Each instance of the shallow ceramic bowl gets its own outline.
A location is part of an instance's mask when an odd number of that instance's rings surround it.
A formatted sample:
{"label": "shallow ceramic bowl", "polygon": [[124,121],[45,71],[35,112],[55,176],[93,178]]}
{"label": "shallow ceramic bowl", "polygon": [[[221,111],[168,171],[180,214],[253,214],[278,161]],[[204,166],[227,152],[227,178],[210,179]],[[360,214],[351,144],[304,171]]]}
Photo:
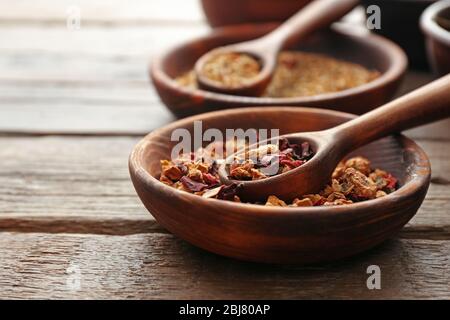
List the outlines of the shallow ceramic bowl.
{"label": "shallow ceramic bowl", "polygon": [[430,179],[430,164],[424,151],[411,140],[401,135],[389,137],[358,150],[353,154],[366,156],[373,162],[373,166],[389,171],[398,178],[401,187],[396,191],[382,198],[339,207],[280,208],[203,198],[168,186],[159,181],[161,159],[170,159],[171,148],[178,142],[170,142],[173,129],[184,128],[193,133],[193,121],[203,120],[203,129],[217,128],[223,131],[227,128],[263,128],[268,129],[279,128],[281,134],[302,131],[320,130],[334,126],[353,118],[351,114],[313,108],[267,107],[219,111],[180,120],[153,132],[136,145],[130,156],[129,167],[132,180],[139,197],[149,211],[161,225],[174,234],[199,247],[218,254],[244,260],[272,263],[310,263],[337,259],[353,255],[375,246],[398,232],[416,213],[426,194]]}
{"label": "shallow ceramic bowl", "polygon": [[[426,9],[421,18],[421,26],[426,36],[426,43],[429,61],[435,72],[438,76],[441,76],[450,73],[450,1],[440,1],[432,5]],[[442,24],[446,23],[448,30],[436,22],[440,20]]]}
{"label": "shallow ceramic bowl", "polygon": [[347,90],[308,97],[286,98],[275,98],[245,97],[214,93],[201,90],[193,90],[180,86],[173,78],[191,69],[199,57],[211,49],[218,46],[255,38],[266,33],[274,28],[275,24],[265,25],[252,25],[228,27],[214,31],[208,36],[191,41],[175,48],[153,59],[150,71],[151,77],[161,99],[168,108],[178,117],[197,114],[215,110],[236,107],[261,105],[285,105],[325,107],[337,110],[360,114],[364,113],[388,101],[394,94],[406,69],[407,61],[405,54],[397,45],[377,35],[368,34],[363,30],[356,31],[345,28],[339,28],[314,34],[293,49],[323,53],[349,61],[358,63],[371,69],[375,69],[381,72],[381,76],[372,82]]}
{"label": "shallow ceramic bowl", "polygon": [[266,22],[284,21],[310,2],[312,0],[284,0],[280,2],[279,0],[229,0],[225,1],[221,0],[201,0],[202,7],[208,22],[213,27],[253,22],[257,23]]}

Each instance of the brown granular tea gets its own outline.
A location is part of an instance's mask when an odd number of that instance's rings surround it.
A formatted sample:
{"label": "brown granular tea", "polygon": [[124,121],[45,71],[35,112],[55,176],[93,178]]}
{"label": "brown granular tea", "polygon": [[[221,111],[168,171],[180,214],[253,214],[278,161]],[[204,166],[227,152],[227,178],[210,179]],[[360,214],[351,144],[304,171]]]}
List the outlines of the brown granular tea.
{"label": "brown granular tea", "polygon": [[[374,70],[369,70],[361,65],[340,60],[322,54],[291,51],[282,51],[278,58],[278,63],[273,77],[262,96],[276,98],[303,97],[345,90],[365,84],[379,77],[380,73]],[[189,88],[196,89],[197,85],[196,79],[194,71],[190,71],[174,79],[181,85]],[[214,71],[215,77],[220,78],[223,70],[218,63],[214,68],[211,66]],[[249,73],[253,78],[259,70],[254,66]],[[229,69],[224,74],[228,75]]]}
{"label": "brown granular tea", "polygon": [[201,72],[208,79],[226,87],[233,88],[240,87],[260,73],[260,66],[259,62],[247,54],[230,52],[230,53],[217,54],[205,63]]}
{"label": "brown granular tea", "polygon": [[[318,194],[300,195],[289,204],[273,195],[268,197],[265,203],[257,203],[262,205],[287,207],[330,206],[351,204],[353,203],[382,197],[396,190],[397,186],[397,179],[387,172],[379,169],[373,169],[368,159],[361,157],[354,157],[340,163],[333,172],[330,183]],[[198,150],[195,154],[188,154],[182,155],[173,161],[167,160],[161,160],[161,172],[160,181],[172,187],[204,197],[237,202],[241,202],[239,195],[242,187],[238,184],[222,185],[218,175],[216,162],[205,162],[205,158],[213,158],[216,147],[212,147],[216,142],[206,148]]]}

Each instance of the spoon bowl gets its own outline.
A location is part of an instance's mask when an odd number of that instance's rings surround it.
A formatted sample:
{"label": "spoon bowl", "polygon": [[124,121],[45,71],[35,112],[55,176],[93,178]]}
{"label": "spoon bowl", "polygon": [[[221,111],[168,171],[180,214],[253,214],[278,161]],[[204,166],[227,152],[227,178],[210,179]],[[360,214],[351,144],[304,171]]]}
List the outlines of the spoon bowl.
{"label": "spoon bowl", "polygon": [[[275,67],[276,61],[275,59],[267,59],[267,54],[262,54],[258,50],[254,50],[253,42],[251,41],[214,49],[199,58],[195,65],[194,69],[197,76],[197,80],[200,87],[205,90],[215,92],[239,96],[261,96],[272,79],[272,74]],[[225,87],[205,76],[203,72],[204,65],[215,56],[228,53],[248,54],[257,61],[261,67],[259,74],[236,87]]]}

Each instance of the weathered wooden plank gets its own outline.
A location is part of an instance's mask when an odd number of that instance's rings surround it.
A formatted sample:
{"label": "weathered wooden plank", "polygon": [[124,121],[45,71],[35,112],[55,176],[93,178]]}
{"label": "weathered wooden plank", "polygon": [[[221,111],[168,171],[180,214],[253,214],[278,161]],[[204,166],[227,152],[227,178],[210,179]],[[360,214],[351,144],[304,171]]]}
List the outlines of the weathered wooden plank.
{"label": "weathered wooden plank", "polygon": [[106,28],[92,28],[71,33],[63,28],[34,29],[28,28],[0,28],[0,34],[11,40],[0,44],[0,105],[0,132],[106,134],[144,134],[164,124],[173,119],[167,110],[157,103],[158,99],[149,81],[147,71],[151,53],[159,50],[162,46],[179,42],[198,32],[199,28],[120,28],[111,32]]}
{"label": "weathered wooden plank", "polygon": [[135,82],[148,84],[148,77],[147,73],[149,61],[154,54],[160,53],[163,49],[185,41],[191,38],[205,33],[207,29],[204,25],[195,26],[179,27],[169,25],[157,27],[123,27],[119,28],[97,27],[84,28],[78,31],[70,31],[63,27],[50,28],[22,27],[9,28],[0,26],[0,38],[9,40],[0,42],[0,82],[5,83],[28,82],[53,82],[56,87],[60,84],[75,83],[74,85],[95,83],[122,85],[126,82],[134,86]]}
{"label": "weathered wooden plank", "polygon": [[[128,235],[144,233],[168,233],[168,231],[161,227],[149,214],[140,216],[134,215],[124,218],[113,215],[109,218],[92,214],[93,215],[79,216],[67,215],[59,216],[51,215],[47,216],[21,215],[14,215],[10,218],[5,215],[0,215],[0,232],[4,232],[45,233],[65,233],[88,234],[119,235]],[[420,239],[445,240],[450,238],[450,231],[445,228],[440,229],[425,227],[419,230],[412,230],[399,235],[401,237]]]}
{"label": "weathered wooden plank", "polygon": [[100,0],[38,0],[28,1],[4,0],[0,2],[0,19],[2,24],[35,23],[51,23],[65,24],[68,14],[68,8],[75,6],[80,9],[82,24],[105,23],[112,24],[135,23],[153,23],[163,21],[172,21],[178,23],[188,22],[193,23],[198,23],[202,22],[203,18],[199,1],[195,0],[134,0],[125,2],[121,0],[110,0],[107,2]]}
{"label": "weathered wooden plank", "polygon": [[16,86],[16,90],[25,89],[33,85],[37,87],[53,87],[57,90],[61,87],[76,89],[81,86],[87,86],[91,85],[95,87],[104,86],[108,86],[113,89],[122,86],[131,87],[148,85],[148,73],[147,73],[150,57],[146,55],[136,56],[80,56],[57,53],[29,51],[25,52],[12,49],[4,52],[0,55],[0,66],[2,73],[0,76],[0,83],[4,86],[9,86],[11,90]]}
{"label": "weathered wooden plank", "polygon": [[60,216],[68,217],[73,216],[103,216],[134,219],[133,217],[145,218],[149,217],[139,200],[135,195],[129,176],[127,168],[127,159],[133,145],[137,142],[139,138],[66,138],[52,137],[30,138],[26,137],[20,138],[5,137],[0,139],[0,178],[1,182],[0,211],[3,216],[19,215]]}
{"label": "weathered wooden plank", "polygon": [[[53,234],[32,233],[28,234],[1,232],[0,237],[0,254],[2,261],[0,272],[0,298],[80,298],[84,299],[99,298],[118,298],[227,299],[278,299],[345,298],[390,299],[399,298],[446,299],[450,298],[448,287],[450,280],[448,272],[450,241],[414,240],[408,239],[392,240],[377,248],[354,258],[330,264],[305,267],[293,266],[272,266],[241,262],[216,256],[195,248],[167,234],[145,234],[126,236],[113,236]],[[368,276],[366,272],[367,266],[376,264],[381,268],[381,290],[368,290],[366,284]]]}
{"label": "weathered wooden plank", "polygon": [[[145,134],[154,128],[159,127],[174,119],[161,103],[147,77],[146,72],[146,61],[129,59],[129,67],[106,63],[94,74],[92,70],[85,69],[87,80],[79,82],[75,78],[62,81],[53,79],[41,80],[36,79],[20,80],[20,76],[16,79],[0,80],[0,132],[30,133],[83,134],[104,134],[108,133],[123,134]],[[408,131],[406,134],[414,138],[450,139],[450,120],[444,120],[431,125]]]}
{"label": "weathered wooden plank", "polygon": [[82,134],[144,134],[173,120],[173,116],[158,100],[150,83],[147,79],[144,83],[123,85],[115,84],[43,83],[31,81],[20,83],[0,83],[0,132],[33,133],[56,133],[65,134],[69,133]]}
{"label": "weathered wooden plank", "polygon": [[46,105],[59,105],[68,103],[94,106],[98,104],[122,105],[126,104],[130,106],[147,106],[153,104],[157,104],[159,101],[154,88],[151,84],[144,71],[139,69],[139,73],[136,73],[136,80],[130,80],[125,84],[113,81],[107,82],[101,82],[89,81],[81,82],[33,80],[13,81],[0,82],[0,95],[1,107],[6,109],[8,104],[15,105],[32,105],[35,103]]}
{"label": "weathered wooden plank", "polygon": [[0,37],[9,40],[0,42],[0,51],[2,55],[8,53],[14,54],[22,52],[47,53],[65,53],[74,56],[79,55],[81,59],[87,55],[120,56],[129,55],[145,56],[159,51],[163,48],[185,41],[193,37],[206,33],[209,29],[204,25],[183,26],[169,25],[147,27],[131,26],[112,28],[105,26],[86,27],[79,30],[68,30],[65,26],[57,27],[42,27],[28,26],[0,27]]}
{"label": "weathered wooden plank", "polygon": [[[90,229],[96,233],[114,233],[114,219],[119,220],[117,232],[127,233],[144,232],[153,226],[146,223],[152,219],[137,197],[130,181],[127,166],[127,158],[133,146],[139,139],[138,137],[67,137],[50,136],[46,137],[0,137],[0,226],[1,230],[40,231],[57,232],[61,230],[65,232],[85,232]],[[450,145],[446,142],[424,140],[421,144],[433,159],[433,181],[426,200],[418,213],[407,228],[418,228],[418,231],[434,229],[441,237],[450,231],[450,187],[448,176],[450,169]],[[143,221],[142,228],[136,232],[136,221]],[[123,229],[124,221],[130,221],[130,230]],[[92,218],[100,222],[98,228],[93,228]],[[58,227],[63,221],[67,221],[66,226]],[[74,225],[72,221],[78,221],[78,225]]]}

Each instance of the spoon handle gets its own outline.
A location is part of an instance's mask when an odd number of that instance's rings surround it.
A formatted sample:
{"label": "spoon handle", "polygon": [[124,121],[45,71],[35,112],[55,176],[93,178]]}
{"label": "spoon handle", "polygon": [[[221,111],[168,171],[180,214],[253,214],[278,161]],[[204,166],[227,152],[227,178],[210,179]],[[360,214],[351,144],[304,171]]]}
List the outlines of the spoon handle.
{"label": "spoon handle", "polygon": [[281,25],[278,28],[261,39],[265,43],[271,44],[272,48],[275,47],[278,49],[288,46],[292,43],[297,43],[300,38],[309,34],[314,31],[327,26],[339,19],[358,5],[359,0],[315,0],[307,5]]}
{"label": "spoon handle", "polygon": [[450,117],[450,74],[449,74],[395,100],[357,118],[329,130],[336,140],[344,143],[343,148],[355,149],[356,148],[388,135],[445,118]]}

